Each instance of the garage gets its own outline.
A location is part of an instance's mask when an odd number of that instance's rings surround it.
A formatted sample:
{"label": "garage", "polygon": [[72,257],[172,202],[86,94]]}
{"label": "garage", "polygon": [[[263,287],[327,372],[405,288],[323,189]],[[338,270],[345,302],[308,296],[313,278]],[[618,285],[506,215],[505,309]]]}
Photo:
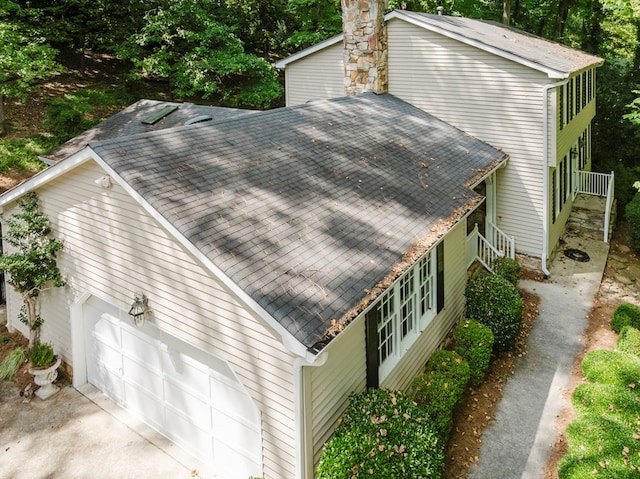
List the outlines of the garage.
{"label": "garage", "polygon": [[252,476],[262,476],[261,459],[261,424],[259,411],[227,363],[218,357],[198,349],[161,331],[148,320],[142,327],[135,327],[126,313],[94,296],[83,304],[87,381],[95,386],[114,402],[165,436],[193,456],[213,466],[221,477],[245,479]]}

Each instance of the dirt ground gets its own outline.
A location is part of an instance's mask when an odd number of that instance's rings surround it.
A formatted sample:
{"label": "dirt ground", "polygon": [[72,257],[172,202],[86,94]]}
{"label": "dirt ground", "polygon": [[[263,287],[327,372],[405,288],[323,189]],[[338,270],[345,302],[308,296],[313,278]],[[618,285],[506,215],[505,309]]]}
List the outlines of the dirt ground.
{"label": "dirt ground", "polygon": [[[493,360],[485,382],[477,388],[470,388],[463,402],[457,410],[453,432],[448,446],[445,479],[466,479],[469,466],[479,459],[482,432],[492,421],[505,384],[514,372],[514,362],[517,357],[527,354],[525,342],[533,323],[538,315],[539,298],[533,294],[522,291],[524,304],[523,329],[514,352],[501,355]],[[31,96],[25,104],[9,101],[5,103],[5,111],[9,129],[5,138],[18,138],[44,132],[42,121],[45,116],[47,99],[81,88],[95,88],[106,85],[115,85],[119,82],[123,66],[114,59],[106,56],[92,56],[87,58],[87,67],[84,76],[71,61],[67,61],[67,72],[44,84],[37,94]],[[609,329],[609,322],[613,311],[621,301],[617,295],[611,295],[611,282],[615,281],[611,269],[607,267],[602,284],[589,317],[589,324],[585,337],[585,348],[575,365],[572,376],[572,389],[582,381],[580,362],[585,353],[594,349],[615,347],[616,335]],[[558,437],[544,479],[557,479],[556,465],[566,450],[564,430],[573,417],[572,411],[568,409],[558,421]],[[610,250],[634,263],[640,260],[628,247],[629,239],[626,227],[623,222],[616,230]],[[0,326],[0,361],[17,345],[26,346],[26,341],[21,335],[7,332],[5,326]],[[29,175],[13,173],[0,178],[0,193],[23,180]],[[32,380],[26,362],[13,380],[21,390]],[[150,97],[158,99],[171,99],[165,85],[154,84],[149,87]],[[525,276],[529,279],[541,279],[537,273],[525,270]],[[96,114],[105,118],[116,111],[100,110]],[[566,391],[568,397],[572,391]]]}

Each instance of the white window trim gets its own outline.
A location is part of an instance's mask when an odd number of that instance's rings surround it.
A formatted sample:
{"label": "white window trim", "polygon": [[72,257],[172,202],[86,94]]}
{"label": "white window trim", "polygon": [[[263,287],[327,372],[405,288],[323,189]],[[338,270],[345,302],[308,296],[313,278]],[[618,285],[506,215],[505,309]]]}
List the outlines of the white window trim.
{"label": "white window trim", "polygon": [[[380,381],[384,380],[431,322],[437,314],[436,310],[437,284],[436,250],[434,247],[422,257],[381,296],[373,307],[379,310],[377,334],[378,338],[378,372]],[[404,302],[413,313],[412,326],[406,335],[402,338],[402,316],[401,291],[402,287],[408,287],[411,292]],[[391,326],[391,350],[381,362],[381,348],[387,344],[379,338],[382,331],[387,326]],[[429,295],[427,308],[424,314],[421,313],[422,298],[421,293],[423,284],[429,286]],[[421,269],[425,264],[429,266],[426,281],[421,281]],[[386,316],[382,306],[391,300],[391,305]]]}

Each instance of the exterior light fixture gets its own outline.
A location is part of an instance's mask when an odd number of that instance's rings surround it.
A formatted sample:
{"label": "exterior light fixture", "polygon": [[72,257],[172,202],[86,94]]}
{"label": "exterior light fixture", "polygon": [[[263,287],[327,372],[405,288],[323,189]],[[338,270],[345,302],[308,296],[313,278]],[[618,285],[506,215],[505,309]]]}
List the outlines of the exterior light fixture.
{"label": "exterior light fixture", "polygon": [[146,319],[150,310],[148,304],[148,299],[144,293],[139,292],[135,294],[133,303],[128,313],[132,318],[136,326],[141,327]]}
{"label": "exterior light fixture", "polygon": [[105,175],[98,178],[93,182],[98,186],[107,189],[111,188],[112,184],[112,181],[110,177],[111,176]]}

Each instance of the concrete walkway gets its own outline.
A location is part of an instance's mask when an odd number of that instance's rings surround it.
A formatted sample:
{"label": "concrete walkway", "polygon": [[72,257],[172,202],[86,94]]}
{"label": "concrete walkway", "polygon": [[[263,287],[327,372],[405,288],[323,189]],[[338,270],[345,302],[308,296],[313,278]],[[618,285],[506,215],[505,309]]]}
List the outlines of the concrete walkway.
{"label": "concrete walkway", "polygon": [[552,447],[556,440],[555,422],[570,401],[562,393],[570,387],[571,371],[576,358],[583,346],[583,335],[588,323],[588,315],[602,279],[609,249],[609,245],[601,241],[575,237],[564,238],[567,242],[562,248],[576,248],[588,253],[591,261],[582,263],[567,258],[560,252],[550,269],[550,278],[544,282],[521,281],[521,287],[540,296],[539,315],[527,340],[527,354],[516,361],[514,375],[505,386],[502,400],[498,406],[495,421],[482,435],[483,443],[479,461],[471,467],[469,478],[474,479],[541,479]]}

